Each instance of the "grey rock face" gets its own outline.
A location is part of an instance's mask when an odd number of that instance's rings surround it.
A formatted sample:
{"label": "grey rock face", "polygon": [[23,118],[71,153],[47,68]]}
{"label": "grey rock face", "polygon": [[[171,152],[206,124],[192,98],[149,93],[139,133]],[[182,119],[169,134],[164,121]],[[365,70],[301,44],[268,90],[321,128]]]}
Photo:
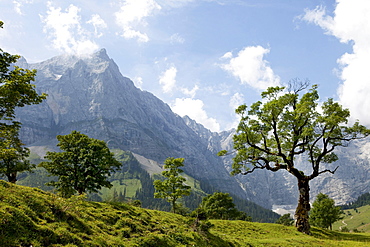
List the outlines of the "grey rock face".
{"label": "grey rock face", "polygon": [[[328,194],[337,204],[341,205],[356,200],[359,195],[370,191],[370,145],[369,138],[363,140],[355,141],[347,147],[338,147],[335,151],[339,158],[337,162],[330,164],[322,164],[321,170],[329,169],[333,171],[338,165],[338,169],[335,174],[327,173],[322,174],[311,181],[310,186],[311,200],[313,201],[318,193],[323,193]],[[294,209],[298,199],[298,190],[296,178],[284,170],[273,172],[262,170],[257,170],[251,174],[245,175],[237,175],[235,178],[243,189],[244,189],[248,199],[258,204],[269,208],[275,205],[292,205]],[[218,140],[214,142],[210,141],[211,150],[232,150],[232,138],[234,131],[218,133],[218,137],[212,137]],[[298,168],[308,174],[312,173],[307,157],[301,156],[296,159],[296,163]],[[225,156],[223,160],[225,168],[231,172],[232,160],[232,156]],[[209,140],[213,139],[208,135]]]}
{"label": "grey rock face", "polygon": [[183,119],[172,112],[169,106],[150,93],[142,91],[134,86],[131,80],[122,76],[116,64],[107,55],[104,49],[88,57],[59,56],[37,64],[29,64],[29,68],[38,70],[35,84],[38,91],[48,93],[47,100],[42,104],[25,107],[17,111],[17,116],[23,125],[21,135],[22,140],[29,146],[39,146],[45,143],[50,143],[58,135],[68,134],[73,130],[80,131],[93,138],[105,140],[110,147],[131,151],[146,158],[161,163],[168,157],[185,157],[185,171],[190,175],[198,179],[207,181],[221,191],[228,191],[245,199],[245,193],[234,179],[228,175],[221,159],[208,149],[207,143],[188,127]]}

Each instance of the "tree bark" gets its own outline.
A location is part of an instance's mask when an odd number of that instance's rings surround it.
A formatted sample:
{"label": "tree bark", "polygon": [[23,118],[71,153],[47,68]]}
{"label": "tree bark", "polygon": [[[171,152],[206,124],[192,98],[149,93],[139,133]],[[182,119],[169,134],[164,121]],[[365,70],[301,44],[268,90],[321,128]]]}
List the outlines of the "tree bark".
{"label": "tree bark", "polygon": [[6,174],[7,177],[9,182],[12,183],[14,183],[15,184],[17,180],[16,177],[17,177],[17,173],[9,173],[11,174]]}
{"label": "tree bark", "polygon": [[310,201],[309,194],[309,180],[306,178],[297,178],[298,180],[299,197],[298,201],[298,205],[295,212],[296,226],[298,231],[299,231],[306,234],[311,235],[309,221],[309,216],[310,206],[309,199]]}

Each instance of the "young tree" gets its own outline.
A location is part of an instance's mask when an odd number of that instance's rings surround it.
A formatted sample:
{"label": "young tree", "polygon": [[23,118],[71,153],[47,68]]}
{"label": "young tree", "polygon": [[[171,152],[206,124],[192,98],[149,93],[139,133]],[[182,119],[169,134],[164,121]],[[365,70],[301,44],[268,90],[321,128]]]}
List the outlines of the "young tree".
{"label": "young tree", "polygon": [[10,129],[10,125],[7,129],[1,129],[0,132],[0,175],[5,175],[8,179],[9,182],[14,183],[17,181],[17,173],[19,172],[30,171],[35,168],[35,165],[30,163],[27,159],[30,152],[28,148],[24,147],[24,144],[19,140],[18,133],[19,127],[16,125],[11,127]]}
{"label": "young tree", "polygon": [[204,213],[207,219],[218,219],[231,220],[238,219],[247,218],[245,213],[238,210],[233,202],[233,198],[227,193],[220,192],[216,192],[203,198],[200,206],[198,210]]}
{"label": "young tree", "polygon": [[190,195],[191,187],[185,184],[186,179],[179,174],[184,171],[178,167],[184,166],[183,161],[184,163],[184,158],[167,158],[165,161],[164,169],[169,169],[162,172],[162,174],[166,179],[163,181],[159,180],[155,180],[153,183],[156,191],[154,194],[154,198],[160,198],[167,199],[167,201],[171,203],[172,207],[173,213],[176,213],[176,201],[184,196]]}
{"label": "young tree", "polygon": [[286,226],[290,226],[293,225],[294,221],[294,219],[292,219],[289,213],[282,215],[276,222],[277,224],[281,224]]}
{"label": "young tree", "polygon": [[[310,210],[309,197],[309,182],[321,174],[330,172],[334,174],[337,168],[333,170],[327,169],[319,169],[322,163],[332,163],[338,159],[333,150],[339,146],[347,146],[350,141],[368,136],[370,131],[356,121],[353,126],[348,126],[348,119],[351,113],[331,98],[322,104],[320,111],[317,102],[319,98],[316,84],[306,93],[301,92],[308,87],[308,83],[298,83],[291,84],[290,90],[285,92],[283,87],[271,87],[261,94],[263,101],[254,102],[248,110],[246,105],[239,106],[235,112],[242,117],[233,140],[236,154],[233,159],[232,174],[248,174],[260,169],[264,169],[274,172],[284,169],[297,179],[299,196],[298,204],[295,214],[297,230],[310,235],[310,227],[308,219],[308,214]],[[295,162],[295,158],[300,155],[307,155],[311,174],[306,174],[297,168]],[[226,155],[228,151],[222,150],[218,155]]]}
{"label": "young tree", "polygon": [[310,213],[310,222],[312,225],[324,228],[328,228],[332,231],[332,224],[337,221],[343,218],[342,216],[342,212],[339,206],[335,206],[335,203],[333,199],[329,198],[329,196],[325,194],[321,193],[320,193],[316,196],[316,200],[315,200],[312,205],[312,209]]}
{"label": "young tree", "polygon": [[107,179],[110,174],[117,168],[118,168],[122,165],[116,160],[104,141],[91,138],[77,131],[73,131],[67,135],[58,135],[57,138],[59,142],[58,146],[63,152],[47,152],[45,159],[51,160],[49,161],[40,163],[39,166],[45,168],[51,175],[59,177],[57,182],[53,181],[47,184],[54,186],[66,197],[73,195],[76,191],[80,194],[87,192],[96,192],[103,187],[112,187],[112,185]]}

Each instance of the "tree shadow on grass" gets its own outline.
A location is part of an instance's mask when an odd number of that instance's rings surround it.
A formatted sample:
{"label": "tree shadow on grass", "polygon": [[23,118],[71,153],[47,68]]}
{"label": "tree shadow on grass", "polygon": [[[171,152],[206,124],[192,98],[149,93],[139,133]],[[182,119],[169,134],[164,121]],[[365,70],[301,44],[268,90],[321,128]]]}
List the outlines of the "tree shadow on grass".
{"label": "tree shadow on grass", "polygon": [[370,242],[370,235],[367,235],[359,233],[345,233],[318,228],[311,228],[312,235],[317,238],[323,239],[340,240],[345,240],[363,242]]}

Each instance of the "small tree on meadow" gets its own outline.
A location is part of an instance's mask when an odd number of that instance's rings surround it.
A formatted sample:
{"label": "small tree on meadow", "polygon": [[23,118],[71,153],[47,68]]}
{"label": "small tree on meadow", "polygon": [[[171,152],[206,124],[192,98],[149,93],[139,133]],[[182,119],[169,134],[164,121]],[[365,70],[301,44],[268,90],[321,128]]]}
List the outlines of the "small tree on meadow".
{"label": "small tree on meadow", "polygon": [[233,198],[227,193],[220,192],[216,192],[203,198],[201,203],[198,209],[196,209],[196,213],[204,214],[207,219],[215,219],[234,220],[236,219],[247,220],[251,219],[245,213],[238,210],[233,202]]}
{"label": "small tree on meadow", "polygon": [[109,175],[117,168],[121,167],[121,163],[116,160],[104,141],[91,138],[77,131],[73,131],[67,135],[58,135],[57,138],[59,142],[58,146],[63,152],[47,152],[45,159],[50,160],[39,164],[39,166],[44,168],[52,175],[58,177],[58,181],[53,181],[46,184],[48,185],[55,186],[62,195],[68,197],[72,195],[76,192],[80,194],[87,192],[96,192],[103,187],[111,188],[112,184],[107,180]]}
{"label": "small tree on meadow", "polygon": [[162,174],[166,179],[163,181],[159,180],[155,180],[153,183],[156,191],[154,194],[154,198],[162,198],[166,200],[171,203],[173,213],[176,213],[176,201],[184,196],[190,195],[191,187],[185,184],[186,179],[179,175],[184,171],[180,167],[184,166],[183,161],[184,163],[184,158],[167,158],[165,161],[164,169],[169,169],[162,172]]}
{"label": "small tree on meadow", "polygon": [[292,219],[289,213],[282,215],[276,222],[277,224],[281,224],[287,226],[292,226],[294,222],[294,221],[293,217]]}
{"label": "small tree on meadow", "polygon": [[310,221],[312,225],[324,228],[328,228],[332,231],[332,224],[337,221],[343,218],[342,216],[343,212],[341,210],[339,206],[335,206],[335,204],[334,200],[327,195],[322,193],[321,193],[317,195],[315,200],[312,205],[312,209],[310,213]]}

